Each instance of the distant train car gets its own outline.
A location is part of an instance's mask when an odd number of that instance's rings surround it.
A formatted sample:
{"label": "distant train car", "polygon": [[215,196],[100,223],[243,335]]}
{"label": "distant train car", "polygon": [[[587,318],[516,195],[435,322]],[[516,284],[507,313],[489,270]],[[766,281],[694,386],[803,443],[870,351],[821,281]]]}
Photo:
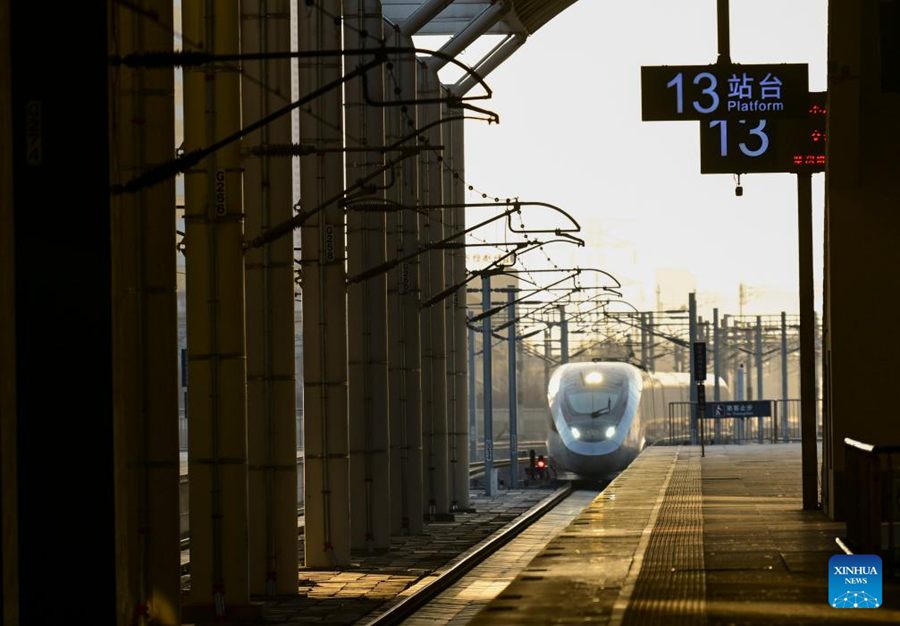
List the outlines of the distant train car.
{"label": "distant train car", "polygon": [[[669,438],[669,403],[690,401],[690,377],[688,373],[649,373],[631,364],[619,362],[581,362],[565,364],[555,369],[548,384],[549,428],[547,439],[548,453],[560,477],[595,479],[605,478],[625,468],[646,446]],[[721,399],[730,400],[730,394],[720,377]],[[705,383],[711,389],[715,380],[710,375]]]}

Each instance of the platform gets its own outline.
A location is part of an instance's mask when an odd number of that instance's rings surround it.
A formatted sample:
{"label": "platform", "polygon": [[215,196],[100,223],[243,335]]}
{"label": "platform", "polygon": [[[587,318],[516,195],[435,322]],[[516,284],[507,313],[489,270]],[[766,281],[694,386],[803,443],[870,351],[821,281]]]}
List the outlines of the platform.
{"label": "platform", "polygon": [[827,602],[827,562],[831,555],[841,553],[834,538],[844,534],[844,524],[829,521],[823,513],[801,511],[800,452],[799,444],[712,446],[701,459],[699,447],[661,447],[648,449],[530,562],[509,586],[474,618],[473,624],[546,624],[581,623],[620,625],[775,625],[900,623],[900,585],[885,580],[885,606],[870,610],[832,609]]}

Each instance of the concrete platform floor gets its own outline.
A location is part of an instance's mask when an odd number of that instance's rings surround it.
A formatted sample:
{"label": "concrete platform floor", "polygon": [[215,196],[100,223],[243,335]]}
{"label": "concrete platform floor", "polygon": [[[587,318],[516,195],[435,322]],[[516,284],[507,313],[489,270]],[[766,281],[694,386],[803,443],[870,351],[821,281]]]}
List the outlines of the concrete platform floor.
{"label": "concrete platform floor", "polygon": [[844,524],[829,521],[822,513],[801,511],[800,450],[798,443],[707,447],[707,457],[701,460],[699,447],[649,448],[530,562],[526,569],[470,623],[478,625],[580,623],[622,625],[783,625],[900,623],[900,584],[885,581],[884,606],[876,610],[831,609],[827,600],[828,558],[841,553],[833,538],[844,535]]}

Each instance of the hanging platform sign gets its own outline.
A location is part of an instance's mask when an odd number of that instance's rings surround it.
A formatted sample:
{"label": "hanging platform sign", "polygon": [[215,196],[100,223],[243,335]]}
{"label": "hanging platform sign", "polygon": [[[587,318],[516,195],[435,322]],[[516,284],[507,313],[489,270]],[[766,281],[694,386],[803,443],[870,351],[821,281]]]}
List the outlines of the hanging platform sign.
{"label": "hanging platform sign", "polygon": [[804,118],[809,111],[808,64],[769,64],[763,65],[718,64],[694,66],[645,66],[641,68],[642,102],[642,121],[662,121],[767,118]]}
{"label": "hanging platform sign", "polygon": [[736,119],[713,119],[700,121],[701,174],[785,173],[812,173],[824,171],[826,162],[826,92],[809,93],[809,102],[806,117],[787,119],[758,118]]}

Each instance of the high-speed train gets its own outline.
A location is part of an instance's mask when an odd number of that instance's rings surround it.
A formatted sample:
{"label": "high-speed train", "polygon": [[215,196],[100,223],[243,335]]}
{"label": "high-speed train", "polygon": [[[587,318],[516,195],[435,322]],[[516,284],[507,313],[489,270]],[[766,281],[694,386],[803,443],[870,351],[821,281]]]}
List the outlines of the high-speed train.
{"label": "high-speed train", "polygon": [[[548,454],[560,477],[568,475],[588,479],[606,478],[625,468],[647,445],[670,438],[669,402],[690,402],[690,375],[686,373],[649,373],[633,365],[622,362],[580,362],[564,364],[555,369],[548,383],[549,427],[547,442]],[[731,396],[720,377],[721,399],[728,400]],[[705,384],[710,389],[715,382],[710,375]]]}

